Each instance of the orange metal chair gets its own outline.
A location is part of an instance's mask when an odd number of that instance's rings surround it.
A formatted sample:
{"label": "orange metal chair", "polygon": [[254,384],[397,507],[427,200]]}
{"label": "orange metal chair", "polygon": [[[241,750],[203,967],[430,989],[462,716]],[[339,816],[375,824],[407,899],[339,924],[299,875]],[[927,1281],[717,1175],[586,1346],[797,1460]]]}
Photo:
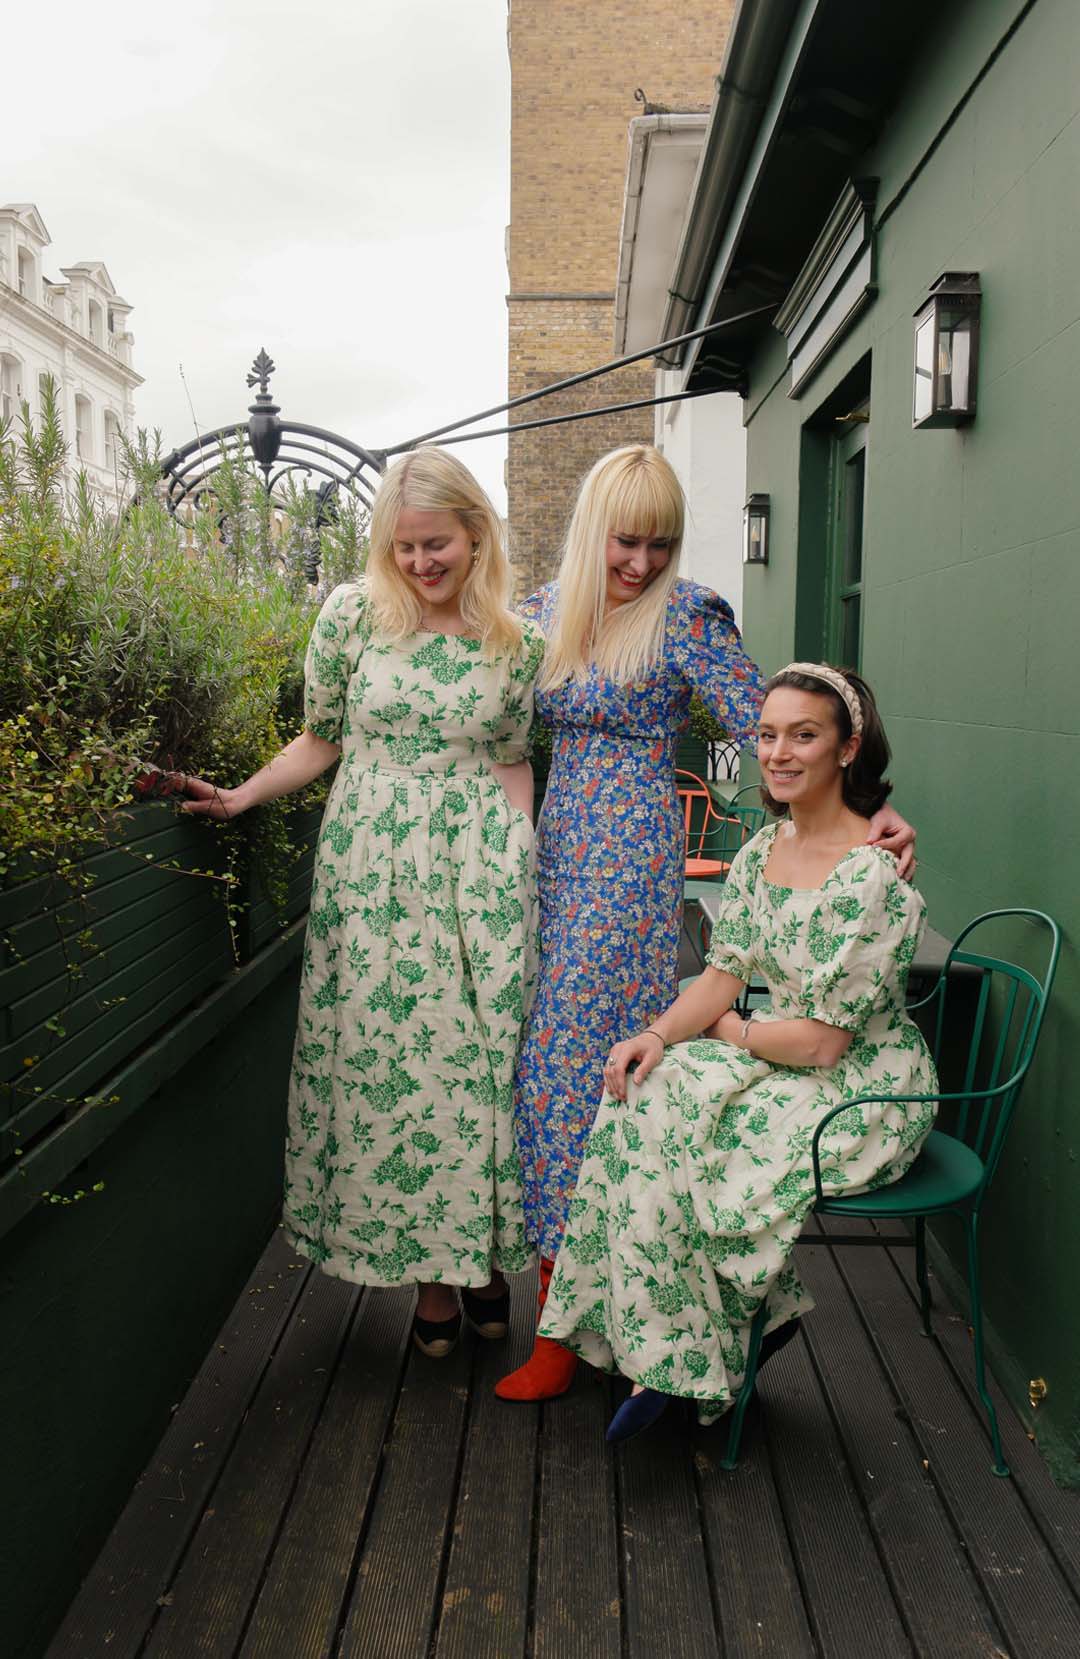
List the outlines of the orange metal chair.
{"label": "orange metal chair", "polygon": [[685,830],[685,879],[721,880],[730,868],[730,858],[715,857],[717,836],[727,821],[716,810],[705,782],[695,774],[681,770],[676,772],[677,792],[683,813]]}

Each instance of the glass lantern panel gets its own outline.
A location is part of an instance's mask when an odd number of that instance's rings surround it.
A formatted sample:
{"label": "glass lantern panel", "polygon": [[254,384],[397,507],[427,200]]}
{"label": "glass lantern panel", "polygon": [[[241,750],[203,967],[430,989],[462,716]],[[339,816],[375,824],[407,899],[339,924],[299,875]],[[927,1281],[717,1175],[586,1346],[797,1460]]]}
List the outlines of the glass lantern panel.
{"label": "glass lantern panel", "polygon": [[970,318],[965,316],[956,320],[951,335],[951,391],[947,406],[957,411],[967,411],[970,406],[971,326]]}
{"label": "glass lantern panel", "polygon": [[935,318],[932,309],[916,329],[915,350],[913,418],[917,424],[933,412]]}

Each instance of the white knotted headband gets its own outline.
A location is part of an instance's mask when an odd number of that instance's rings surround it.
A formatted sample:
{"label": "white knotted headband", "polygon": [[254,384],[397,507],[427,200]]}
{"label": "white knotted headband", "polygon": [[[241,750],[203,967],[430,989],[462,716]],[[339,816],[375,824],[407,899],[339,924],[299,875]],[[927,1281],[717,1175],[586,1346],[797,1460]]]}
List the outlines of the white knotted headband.
{"label": "white knotted headband", "polygon": [[778,672],[782,674],[797,673],[819,680],[828,685],[841,696],[849,712],[853,734],[860,735],[863,728],[863,718],[860,700],[854,688],[839,671],[826,664],[803,662],[792,662]]}

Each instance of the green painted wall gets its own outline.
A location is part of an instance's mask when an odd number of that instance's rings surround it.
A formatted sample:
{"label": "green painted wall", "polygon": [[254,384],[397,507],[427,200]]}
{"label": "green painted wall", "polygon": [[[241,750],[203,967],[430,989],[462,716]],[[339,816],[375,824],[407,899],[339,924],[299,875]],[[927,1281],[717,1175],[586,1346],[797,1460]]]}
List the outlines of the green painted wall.
{"label": "green painted wall", "polygon": [[0,1604],[4,1609],[4,1653],[15,1659],[39,1656],[168,1422],[168,1418],[241,1288],[279,1213],[286,1088],[300,966],[294,955],[290,965],[219,1037],[188,1057],[176,1076],[92,1156],[70,1187],[105,1181],[105,1191],[70,1207],[40,1207],[0,1243],[0,1420],[4,1425],[2,1508],[5,1540],[0,1556]]}
{"label": "green painted wall", "polygon": [[[959,116],[929,154],[931,142],[1021,10],[1019,0],[976,0],[957,7],[916,66],[876,154],[858,159],[859,174],[879,176],[878,211],[907,189],[877,234],[877,300],[797,401],[789,398],[780,336],[753,363],[748,413],[748,487],[772,498],[772,556],[768,569],[746,571],[744,608],[747,642],[764,667],[776,667],[792,653],[810,566],[799,569],[800,525],[822,508],[798,488],[803,424],[869,353],[872,397],[866,501],[863,669],[879,693],[895,753],[896,804],[920,827],[920,878],[934,925],[948,934],[983,908],[1023,904],[1051,911],[1065,928],[1066,942],[1048,1029],[986,1217],[984,1259],[998,1374],[1027,1416],[1025,1379],[1041,1374],[1050,1386],[1038,1420],[1039,1441],[1059,1476],[1080,1479],[1080,1324],[1071,1274],[1080,1253],[1080,1115],[1075,1077],[1080,1044],[1080,892],[1074,852],[1080,807],[1080,479],[1080,9],[1070,0],[1040,0],[1002,49]],[[933,280],[945,269],[979,270],[984,292],[978,416],[967,431],[911,431],[912,315]]]}

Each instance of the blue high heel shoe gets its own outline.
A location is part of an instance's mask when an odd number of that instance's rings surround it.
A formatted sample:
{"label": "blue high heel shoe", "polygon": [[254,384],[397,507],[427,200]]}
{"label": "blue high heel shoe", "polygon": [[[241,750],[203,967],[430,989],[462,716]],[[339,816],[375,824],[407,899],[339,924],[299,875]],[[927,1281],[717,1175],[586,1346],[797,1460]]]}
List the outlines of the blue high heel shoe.
{"label": "blue high heel shoe", "polygon": [[613,1417],[606,1431],[606,1441],[610,1444],[619,1444],[631,1439],[653,1425],[668,1407],[673,1397],[653,1389],[643,1388],[640,1392],[631,1395],[620,1407]]}

